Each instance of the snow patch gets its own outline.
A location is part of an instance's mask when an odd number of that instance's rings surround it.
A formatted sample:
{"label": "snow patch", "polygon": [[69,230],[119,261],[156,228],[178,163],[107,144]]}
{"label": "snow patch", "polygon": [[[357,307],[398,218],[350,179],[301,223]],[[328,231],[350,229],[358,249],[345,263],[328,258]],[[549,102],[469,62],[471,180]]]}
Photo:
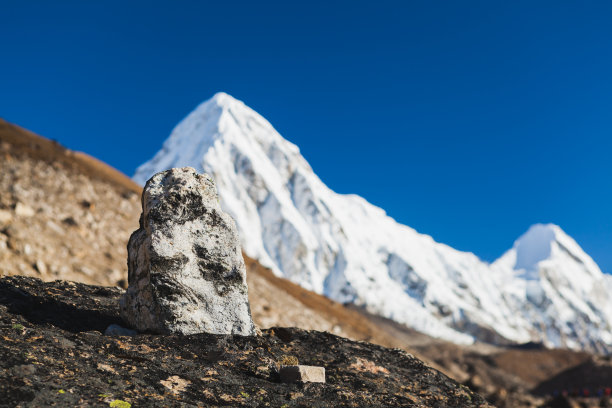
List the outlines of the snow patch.
{"label": "snow patch", "polygon": [[539,262],[549,258],[551,254],[551,246],[556,238],[555,229],[553,225],[536,224],[530,227],[528,231],[517,240],[514,247],[516,252],[516,262],[514,269],[522,269],[528,272],[537,271]]}

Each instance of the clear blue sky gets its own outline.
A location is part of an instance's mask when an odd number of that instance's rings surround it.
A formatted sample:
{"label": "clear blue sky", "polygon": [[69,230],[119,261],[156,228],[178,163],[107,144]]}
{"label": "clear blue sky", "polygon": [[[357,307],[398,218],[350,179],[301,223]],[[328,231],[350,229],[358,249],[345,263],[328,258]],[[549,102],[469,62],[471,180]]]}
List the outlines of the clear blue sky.
{"label": "clear blue sky", "polygon": [[283,136],[297,144],[323,181],[338,192],[360,194],[401,222],[459,249],[468,250],[489,261],[502,254],[529,225],[538,222],[556,222],[590,253],[605,271],[612,273],[612,1],[426,1],[402,2],[270,2],[2,1],[0,17],[0,117],[104,160],[129,175],[157,151],[175,124],[199,103],[221,90],[241,99],[269,120]]}

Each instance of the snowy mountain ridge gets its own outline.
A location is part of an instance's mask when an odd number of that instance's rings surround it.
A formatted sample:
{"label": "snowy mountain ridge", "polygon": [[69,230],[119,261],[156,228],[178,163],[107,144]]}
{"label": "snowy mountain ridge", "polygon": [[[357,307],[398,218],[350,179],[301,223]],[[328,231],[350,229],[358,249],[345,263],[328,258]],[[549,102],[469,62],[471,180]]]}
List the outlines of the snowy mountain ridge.
{"label": "snowy mountain ridge", "polygon": [[382,210],[356,195],[340,195],[330,190],[315,174],[296,146],[286,140],[262,117],[243,103],[224,93],[218,93],[211,99],[201,104],[178,124],[157,154],[137,169],[134,179],[142,184],[154,173],[173,167],[190,166],[209,174],[215,179],[223,208],[233,216],[240,231],[243,250],[279,275],[340,302],[350,302],[428,334],[461,343],[469,343],[478,340],[498,343],[540,341],[550,346],[612,350],[612,301],[605,295],[612,287],[612,278],[602,273],[594,261],[556,225],[536,225],[515,242],[515,246],[491,265],[481,261],[474,254],[458,251],[393,220]]}

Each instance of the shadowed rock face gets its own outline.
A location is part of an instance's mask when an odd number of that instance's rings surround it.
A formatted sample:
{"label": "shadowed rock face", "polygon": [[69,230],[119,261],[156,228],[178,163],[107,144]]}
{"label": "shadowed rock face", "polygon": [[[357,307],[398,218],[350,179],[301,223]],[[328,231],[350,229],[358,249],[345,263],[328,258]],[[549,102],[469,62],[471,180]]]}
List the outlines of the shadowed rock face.
{"label": "shadowed rock face", "polygon": [[246,280],[246,271],[235,224],[232,218],[221,210],[213,180],[207,175],[198,173],[192,168],[180,168],[158,173],[147,182],[142,197],[143,210],[140,221],[140,228],[131,235],[128,245],[128,274],[129,288],[121,300],[121,313],[124,319],[139,330],[161,333],[176,333],[189,334],[200,333],[254,335],[255,329],[251,318]]}

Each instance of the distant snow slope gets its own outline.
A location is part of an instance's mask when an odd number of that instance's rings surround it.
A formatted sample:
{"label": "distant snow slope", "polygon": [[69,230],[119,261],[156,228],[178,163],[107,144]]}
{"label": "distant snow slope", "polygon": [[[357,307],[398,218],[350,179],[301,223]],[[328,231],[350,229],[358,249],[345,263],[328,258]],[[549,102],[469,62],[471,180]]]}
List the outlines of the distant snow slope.
{"label": "distant snow slope", "polygon": [[428,334],[460,343],[470,343],[476,339],[495,343],[541,341],[550,346],[585,347],[601,350],[611,348],[612,303],[607,295],[612,287],[611,281],[569,236],[555,225],[535,225],[517,241],[514,247],[492,265],[482,262],[473,254],[458,251],[395,221],[382,210],[356,195],[341,195],[332,191],[318,178],[295,145],[287,141],[262,117],[243,103],[223,92],[203,103],[178,124],[155,157],[138,168],[133,179],[142,184],[154,173],[173,167],[190,166],[214,176],[223,208],[236,219],[245,252],[282,276],[340,302],[350,302]]}
{"label": "distant snow slope", "polygon": [[516,312],[520,319],[531,324],[534,339],[543,339],[547,345],[562,346],[576,349],[585,348],[602,352],[611,350],[612,340],[611,328],[612,316],[612,277],[603,274],[597,265],[580,247],[577,243],[557,226],[537,224],[533,226],[515,242],[514,247],[492,264],[491,269],[505,277],[504,294],[506,300]]}

